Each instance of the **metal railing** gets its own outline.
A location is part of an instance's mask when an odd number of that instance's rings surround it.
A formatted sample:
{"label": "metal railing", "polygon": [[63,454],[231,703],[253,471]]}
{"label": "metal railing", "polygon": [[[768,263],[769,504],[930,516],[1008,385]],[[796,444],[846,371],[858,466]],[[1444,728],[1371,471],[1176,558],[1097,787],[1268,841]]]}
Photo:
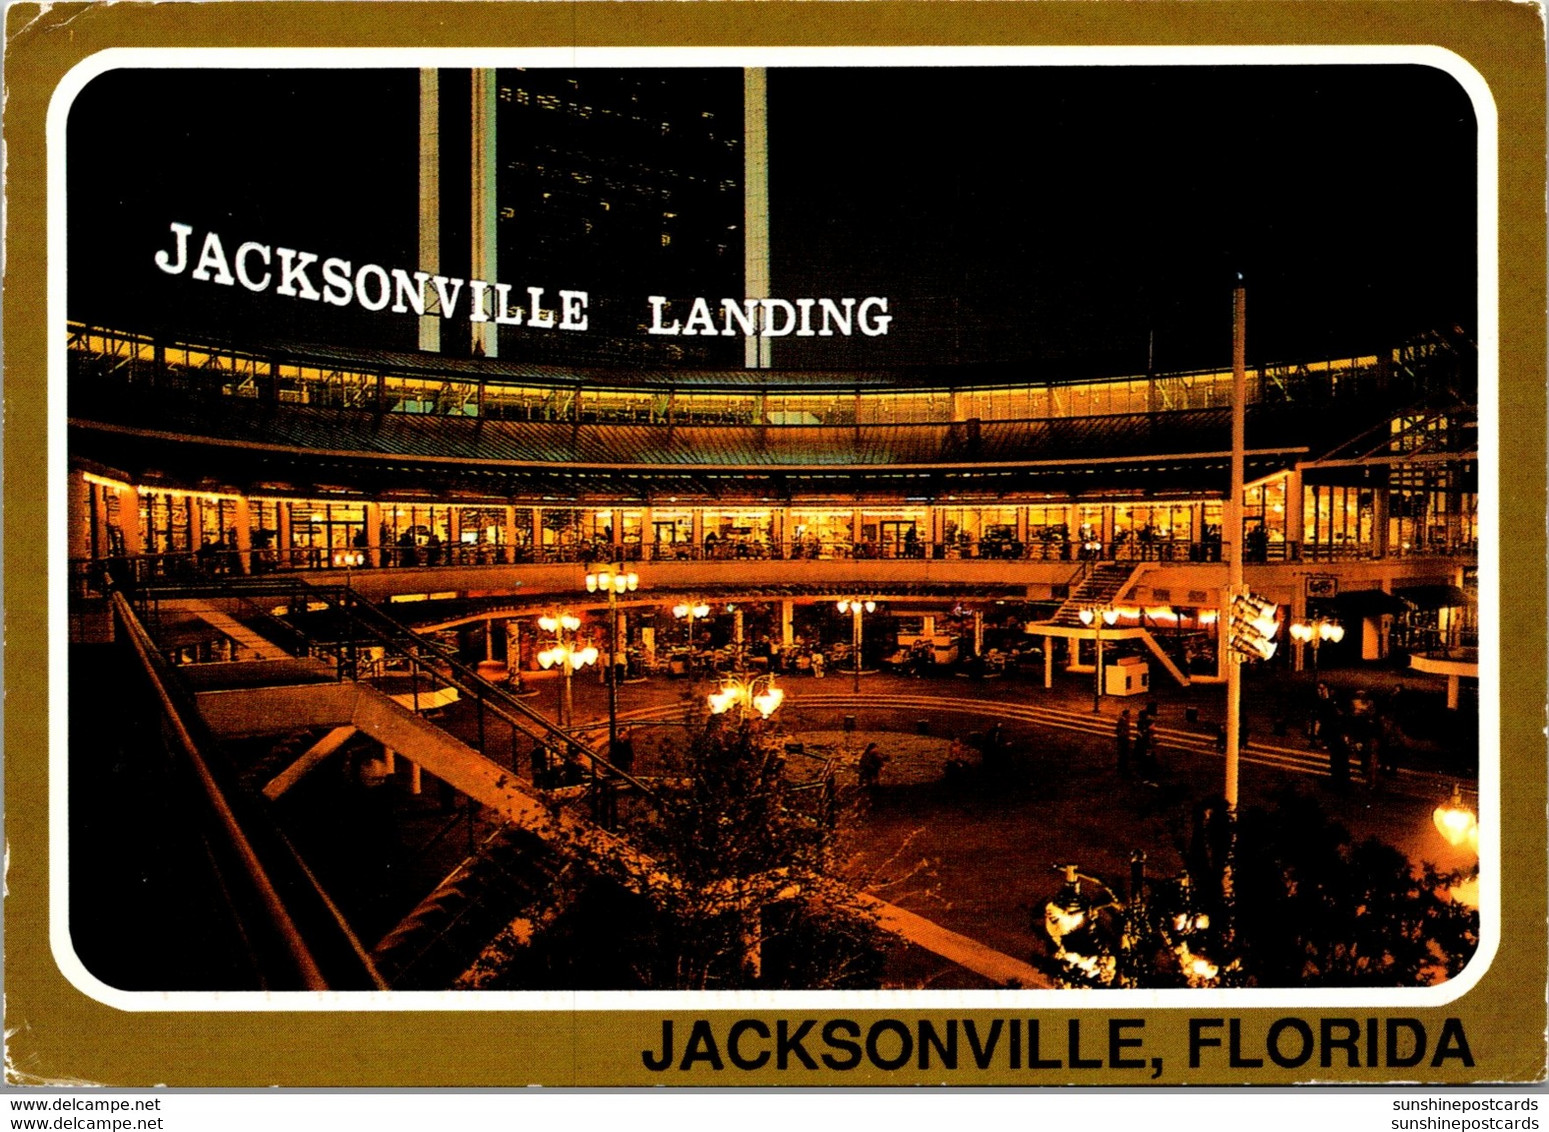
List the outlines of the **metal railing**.
{"label": "metal railing", "polygon": [[224,770],[212,756],[218,747],[123,593],[114,591],[109,597],[119,641],[133,654],[133,669],[146,686],[168,753],[201,800],[211,863],[218,871],[263,985],[269,989],[386,989],[365,949],[284,835],[239,790],[226,785]]}
{"label": "metal railing", "polygon": [[[297,579],[291,592],[293,605],[281,619],[306,640],[313,658],[332,657],[338,680],[365,679],[395,671],[409,680],[408,705],[418,714],[423,706],[421,686],[441,684],[455,688],[462,700],[472,705],[471,735],[451,732],[485,757],[497,761],[496,731],[509,740],[508,759],[513,773],[520,773],[521,740],[541,746],[547,759],[582,761],[588,773],[588,792],[594,819],[607,826],[612,794],[623,783],[656,807],[663,802],[648,785],[621,769],[576,734],[558,726],[508,690],[492,683],[455,655],[454,651],[415,632],[345,586],[315,586]],[[235,597],[250,583],[229,578],[223,588]],[[380,659],[368,668],[361,656],[379,650]]]}

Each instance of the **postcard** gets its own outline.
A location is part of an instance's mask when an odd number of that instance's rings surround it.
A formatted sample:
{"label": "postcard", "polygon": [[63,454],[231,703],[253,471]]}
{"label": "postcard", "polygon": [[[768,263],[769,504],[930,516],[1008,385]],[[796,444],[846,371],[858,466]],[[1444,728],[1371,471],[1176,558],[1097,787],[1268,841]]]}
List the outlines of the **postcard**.
{"label": "postcard", "polygon": [[1542,1080],[1545,1066],[1543,72],[1541,24],[1522,6],[1313,6],[793,5],[583,8],[543,4],[284,5],[143,5],[13,6],[6,62],[7,1068],[12,1085],[336,1086],[1466,1084]]}

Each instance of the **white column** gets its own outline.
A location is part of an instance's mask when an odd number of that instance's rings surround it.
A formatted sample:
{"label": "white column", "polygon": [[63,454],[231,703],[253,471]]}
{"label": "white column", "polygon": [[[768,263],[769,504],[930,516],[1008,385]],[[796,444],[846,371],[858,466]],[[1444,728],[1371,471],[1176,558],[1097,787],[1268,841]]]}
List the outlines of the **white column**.
{"label": "white column", "polygon": [[[440,184],[439,115],[439,77],[436,68],[422,68],[420,73],[419,174],[419,270],[435,273],[439,270]],[[438,311],[430,312],[429,305],[438,303],[433,291],[427,301],[427,313],[419,321],[419,350],[438,353],[441,347],[440,332],[442,317]]]}
{"label": "white column", "polygon": [[[750,299],[769,298],[771,283],[769,209],[767,102],[767,75],[764,68],[745,68],[744,74],[744,297]],[[745,339],[745,368],[769,368],[772,363],[772,340],[757,335]]]}
{"label": "white column", "polygon": [[[478,68],[472,72],[471,207],[471,259],[473,276],[492,284],[498,279],[496,120],[497,96],[496,71],[492,68]],[[498,355],[496,324],[492,319],[471,323],[474,351],[492,359]],[[493,288],[485,294],[485,306],[490,305]]]}

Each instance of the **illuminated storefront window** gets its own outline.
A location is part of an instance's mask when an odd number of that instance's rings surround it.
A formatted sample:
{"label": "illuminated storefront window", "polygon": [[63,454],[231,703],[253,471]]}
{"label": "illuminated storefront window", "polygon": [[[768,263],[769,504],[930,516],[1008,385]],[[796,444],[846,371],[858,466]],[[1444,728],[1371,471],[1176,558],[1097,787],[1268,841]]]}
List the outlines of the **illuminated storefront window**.
{"label": "illuminated storefront window", "polygon": [[929,536],[929,511],[924,508],[885,511],[863,510],[861,514],[861,539],[854,551],[856,557],[911,558],[925,557]]}
{"label": "illuminated storefront window", "polygon": [[382,508],[383,549],[382,556],[384,564],[405,567],[444,564],[448,559],[447,548],[451,541],[451,506],[384,504]]}
{"label": "illuminated storefront window", "polygon": [[652,510],[652,521],[654,556],[667,559],[692,556],[693,551],[693,513],[688,510]]}
{"label": "illuminated storefront window", "polygon": [[457,552],[453,560],[466,564],[481,564],[502,563],[508,560],[505,553],[507,529],[504,508],[464,508],[456,508],[458,528]]}
{"label": "illuminated storefront window", "polygon": [[705,511],[703,515],[703,546],[706,557],[731,558],[767,557],[774,541],[773,512],[768,509],[740,509],[734,510]]}
{"label": "illuminated storefront window", "polygon": [[1366,556],[1373,552],[1373,491],[1369,488],[1326,485],[1311,485],[1304,488],[1304,557],[1331,558]]}
{"label": "illuminated storefront window", "polygon": [[[347,550],[364,550],[369,544],[369,536],[365,527],[365,505],[360,503],[320,503],[305,501],[290,502],[290,551],[291,565],[296,568],[320,568],[332,566],[333,552]],[[437,559],[445,541],[444,536],[437,545]]]}
{"label": "illuminated storefront window", "polygon": [[799,508],[793,508],[790,512],[789,544],[791,557],[833,558],[850,556],[854,539],[854,510]]}
{"label": "illuminated storefront window", "polygon": [[1247,561],[1282,560],[1285,556],[1286,530],[1286,480],[1280,477],[1246,489],[1244,493],[1244,550]]}

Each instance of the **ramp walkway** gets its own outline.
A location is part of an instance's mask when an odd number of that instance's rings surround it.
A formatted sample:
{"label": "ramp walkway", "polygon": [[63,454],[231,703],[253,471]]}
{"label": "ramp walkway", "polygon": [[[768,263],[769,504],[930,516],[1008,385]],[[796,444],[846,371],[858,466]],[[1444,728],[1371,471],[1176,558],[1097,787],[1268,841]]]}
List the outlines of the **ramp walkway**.
{"label": "ramp walkway", "polygon": [[188,598],[179,601],[163,603],[161,607],[162,612],[180,612],[194,615],[234,641],[243,648],[253,653],[256,659],[264,661],[289,660],[291,655],[231,616],[201,599]]}

